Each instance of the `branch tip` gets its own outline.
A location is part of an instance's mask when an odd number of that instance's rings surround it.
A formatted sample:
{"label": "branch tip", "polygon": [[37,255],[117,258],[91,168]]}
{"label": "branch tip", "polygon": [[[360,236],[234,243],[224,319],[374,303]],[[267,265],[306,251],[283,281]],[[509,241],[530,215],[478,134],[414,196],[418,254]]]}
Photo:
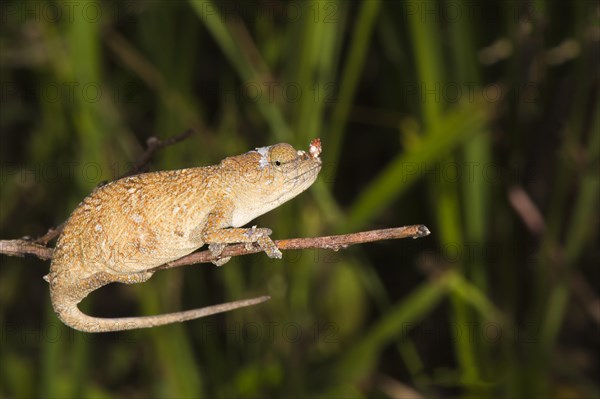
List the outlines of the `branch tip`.
{"label": "branch tip", "polygon": [[424,225],[418,225],[417,228],[417,235],[416,233],[414,237],[413,235],[413,239],[421,238],[427,236],[431,234],[430,230]]}

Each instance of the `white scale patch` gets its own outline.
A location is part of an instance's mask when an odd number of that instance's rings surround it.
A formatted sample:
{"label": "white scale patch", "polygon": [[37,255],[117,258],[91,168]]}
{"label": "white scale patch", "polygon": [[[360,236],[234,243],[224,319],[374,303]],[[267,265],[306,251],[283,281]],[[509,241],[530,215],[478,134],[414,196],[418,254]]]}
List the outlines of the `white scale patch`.
{"label": "white scale patch", "polygon": [[269,149],[271,147],[259,147],[261,148],[256,148],[256,151],[261,155],[261,159],[259,161],[259,165],[262,169],[263,168],[269,165],[269,162],[267,158]]}
{"label": "white scale patch", "polygon": [[133,221],[137,223],[141,223],[143,219],[142,218],[140,214],[136,213],[132,215],[132,217]]}
{"label": "white scale patch", "polygon": [[99,231],[98,232],[102,231],[102,226],[99,224],[98,223],[95,227],[95,231]]}

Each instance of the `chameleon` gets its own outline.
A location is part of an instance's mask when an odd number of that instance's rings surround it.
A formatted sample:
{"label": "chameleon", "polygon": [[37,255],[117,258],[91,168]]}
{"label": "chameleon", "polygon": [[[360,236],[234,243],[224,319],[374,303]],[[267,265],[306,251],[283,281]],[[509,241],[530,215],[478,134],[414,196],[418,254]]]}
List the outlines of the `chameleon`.
{"label": "chameleon", "polygon": [[69,217],[55,247],[49,273],[43,278],[48,282],[52,306],[59,319],[66,325],[83,332],[106,332],[146,328],[190,320],[264,302],[270,298],[265,296],[172,313],[146,316],[115,318],[101,318],[84,314],[77,305],[92,292],[105,285],[112,283],[132,284],[145,282],[152,276],[156,267],[179,258],[207,245],[218,266],[225,264],[230,258],[220,256],[226,245],[234,243],[244,243],[248,246],[257,245],[271,258],[282,258],[282,254],[270,237],[272,230],[255,226],[247,228],[242,227],[255,218],[272,210],[303,192],[314,183],[321,169],[321,139],[313,139],[308,152],[294,149],[292,145],[284,143],[258,148],[240,155],[228,157],[216,165],[145,173],[119,179],[97,188],[80,203]]}

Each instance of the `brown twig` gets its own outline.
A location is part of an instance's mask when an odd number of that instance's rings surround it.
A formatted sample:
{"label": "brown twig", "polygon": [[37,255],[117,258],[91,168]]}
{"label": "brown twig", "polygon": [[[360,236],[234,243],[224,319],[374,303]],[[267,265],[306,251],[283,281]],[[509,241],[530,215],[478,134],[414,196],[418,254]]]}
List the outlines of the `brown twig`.
{"label": "brown twig", "polygon": [[[509,202],[532,234],[538,237],[542,237],[546,230],[546,222],[541,212],[522,186],[517,186],[510,189],[508,193]],[[600,299],[597,297],[580,271],[577,270],[573,272],[570,283],[571,291],[580,304],[587,312],[589,316],[596,324],[600,324]],[[559,267],[564,267],[565,262],[564,253],[564,248],[559,244],[555,244],[554,252],[560,255],[553,256],[556,262],[549,264],[553,272],[557,275]]]}
{"label": "brown twig", "polygon": [[[275,243],[280,250],[286,250],[316,248],[331,249],[335,251],[355,244],[393,239],[411,238],[416,239],[431,234],[425,225],[411,225],[402,227],[368,231],[342,235],[276,240]],[[42,259],[52,259],[52,249],[27,240],[0,240],[0,254],[15,256],[34,255]],[[161,270],[199,263],[207,263],[217,259],[207,249],[183,257],[175,261],[157,267],[152,270]],[[244,244],[237,244],[226,247],[220,257],[238,256],[261,252],[261,249],[257,246],[248,247]]]}
{"label": "brown twig", "polygon": [[157,150],[176,144],[188,138],[194,133],[194,129],[188,129],[178,135],[169,138],[165,140],[160,140],[154,136],[147,139],[146,143],[147,149],[135,165],[130,170],[120,177],[121,178],[139,174],[145,168],[152,158]]}
{"label": "brown twig", "polygon": [[[308,238],[298,238],[278,240],[274,241],[277,247],[281,250],[303,249],[314,248],[331,249],[335,251],[356,244],[377,241],[392,239],[412,238],[415,239],[431,234],[425,225],[413,225],[402,227],[367,231],[342,235],[316,237]],[[217,259],[207,250],[196,252],[169,263],[157,267],[154,270],[168,269],[181,266],[199,263],[207,263]],[[257,246],[247,247],[244,243],[227,246],[219,257],[239,256],[261,252],[262,250]]]}
{"label": "brown twig", "polygon": [[[176,144],[188,138],[194,133],[194,129],[188,129],[178,135],[169,138],[164,140],[161,140],[153,136],[147,139],[146,143],[147,147],[144,153],[132,168],[127,172],[119,177],[118,179],[134,175],[141,173],[153,157],[157,150]],[[63,223],[58,226],[50,228],[46,234],[32,241],[34,243],[46,245],[61,233],[64,227],[65,223]]]}
{"label": "brown twig", "polygon": [[532,199],[522,186],[515,186],[508,190],[508,197],[511,205],[518,214],[529,230],[531,232],[538,237],[541,236],[545,229],[545,221],[543,216],[539,209]]}
{"label": "brown twig", "polygon": [[65,222],[56,227],[53,227],[49,229],[47,233],[40,237],[32,241],[33,243],[40,244],[45,246],[46,245],[52,240],[60,234],[64,228]]}
{"label": "brown twig", "polygon": [[47,260],[52,258],[53,249],[37,243],[23,239],[18,239],[16,240],[0,240],[0,254],[3,254],[11,256],[18,256],[22,257],[26,255],[34,255],[43,260]]}

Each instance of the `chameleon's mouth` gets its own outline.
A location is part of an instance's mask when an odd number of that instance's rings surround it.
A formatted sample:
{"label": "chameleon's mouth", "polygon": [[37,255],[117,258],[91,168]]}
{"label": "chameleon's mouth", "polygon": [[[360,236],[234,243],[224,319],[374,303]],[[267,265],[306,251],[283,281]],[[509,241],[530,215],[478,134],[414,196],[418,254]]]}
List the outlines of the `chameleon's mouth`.
{"label": "chameleon's mouth", "polygon": [[287,179],[285,179],[284,184],[290,188],[286,191],[282,191],[278,197],[272,201],[272,203],[279,202],[283,199],[288,198],[286,199],[292,198],[308,188],[316,179],[321,168],[321,161],[317,157],[317,160],[303,161],[301,162],[311,162],[312,165],[307,169]]}
{"label": "chameleon's mouth", "polygon": [[[313,177],[314,174],[314,180],[318,174],[318,173],[321,168],[321,163],[319,158],[319,163],[314,166],[306,170],[301,173],[290,178],[285,180],[285,183],[288,183],[296,181],[296,184],[298,180],[303,179],[300,181],[304,182],[308,180],[307,178],[312,177]],[[310,173],[310,176],[306,176],[309,175]]]}

